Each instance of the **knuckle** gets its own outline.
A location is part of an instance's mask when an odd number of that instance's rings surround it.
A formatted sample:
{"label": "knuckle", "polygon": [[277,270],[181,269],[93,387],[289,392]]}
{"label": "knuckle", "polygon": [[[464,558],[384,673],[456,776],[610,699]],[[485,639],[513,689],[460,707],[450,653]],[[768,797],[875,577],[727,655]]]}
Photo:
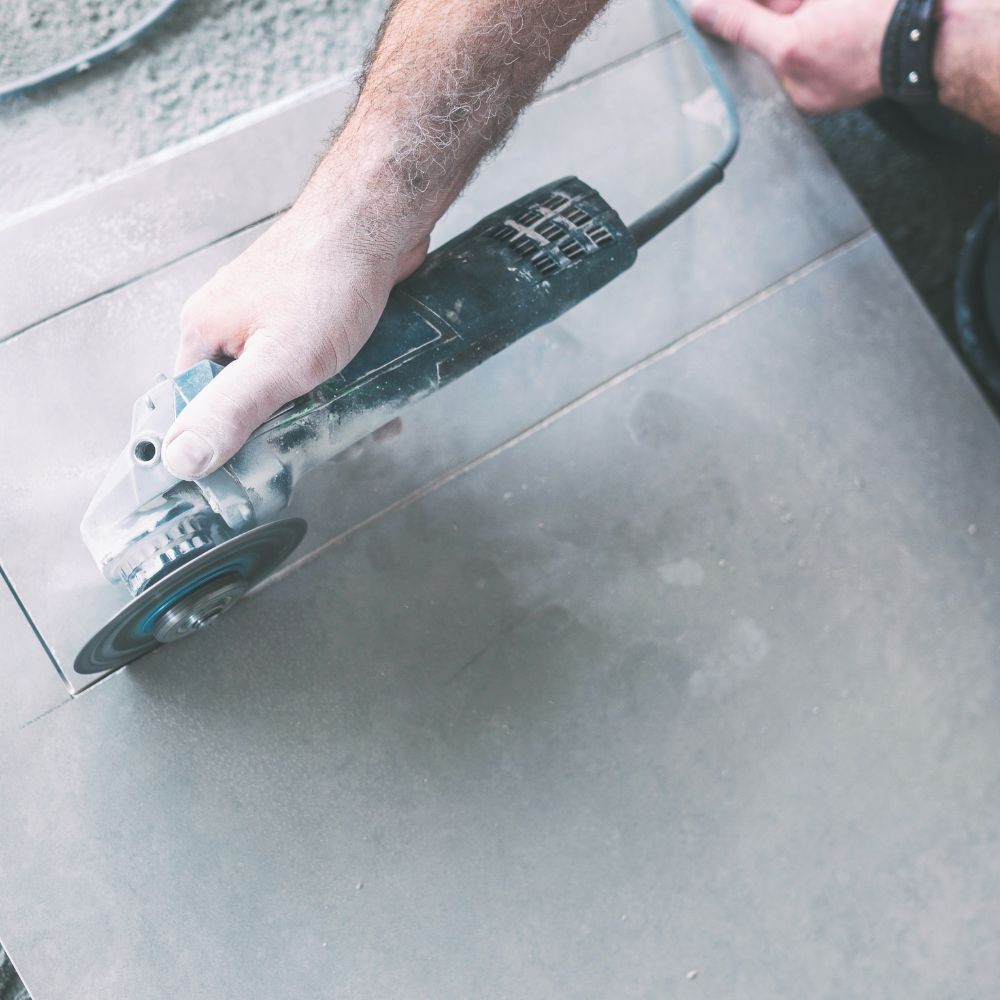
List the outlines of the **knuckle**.
{"label": "knuckle", "polygon": [[224,334],[223,314],[212,300],[200,292],[188,300],[182,308],[180,319],[181,336],[185,342],[197,345],[207,350],[214,348],[221,340]]}
{"label": "knuckle", "polygon": [[803,62],[801,50],[796,39],[789,39],[778,44],[775,49],[773,62],[774,68],[779,76],[783,78],[791,76],[800,71]]}
{"label": "knuckle", "polygon": [[746,45],[747,23],[738,11],[724,6],[716,15],[715,29],[722,38],[738,46]]}
{"label": "knuckle", "polygon": [[796,28],[795,18],[790,18],[788,22],[788,30],[775,42],[772,61],[775,70],[782,79],[786,78],[807,77],[812,74],[811,55],[807,47],[803,45],[799,32]]}
{"label": "knuckle", "polygon": [[183,304],[180,315],[180,323],[183,334],[187,336],[195,334],[202,323],[205,312],[205,289],[200,289],[191,295]]}
{"label": "knuckle", "polygon": [[246,334],[246,310],[241,300],[229,294],[213,279],[189,297],[182,307],[180,315],[181,336],[212,350],[236,357]]}
{"label": "knuckle", "polygon": [[340,368],[337,351],[332,341],[320,350],[306,352],[299,362],[301,376],[302,392],[312,388],[331,376]]}

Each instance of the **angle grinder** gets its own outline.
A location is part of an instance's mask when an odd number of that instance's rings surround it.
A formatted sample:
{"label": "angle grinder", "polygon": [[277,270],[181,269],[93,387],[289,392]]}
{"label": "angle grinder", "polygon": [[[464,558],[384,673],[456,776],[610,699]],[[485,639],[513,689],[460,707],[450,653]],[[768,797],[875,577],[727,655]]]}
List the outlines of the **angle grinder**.
{"label": "angle grinder", "polygon": [[161,461],[162,439],[183,408],[223,369],[208,359],[172,378],[161,377],[133,406],[131,435],[87,509],[81,527],[84,543],[108,580],[127,589],[132,599],[87,642],[74,661],[80,674],[104,673],[212,624],[289,555],[305,535],[305,521],[281,516],[302,476],[382,426],[401,409],[443,387],[535,329],[554,320],[632,266],[639,249],[719,182],[738,145],[739,125],[731,95],[700,37],[678,4],[676,15],[723,99],[729,122],[728,138],[720,154],[630,227],[591,186],[574,177],[562,178],[517,199],[429,254],[421,268],[394,288],[375,331],[359,354],[339,373],[270,417],[226,465],[196,482],[177,481]]}

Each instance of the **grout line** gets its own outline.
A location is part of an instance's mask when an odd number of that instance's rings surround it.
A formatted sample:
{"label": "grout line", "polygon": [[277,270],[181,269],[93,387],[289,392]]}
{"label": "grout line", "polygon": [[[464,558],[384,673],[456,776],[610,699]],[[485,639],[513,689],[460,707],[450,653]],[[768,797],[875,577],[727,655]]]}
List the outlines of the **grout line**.
{"label": "grout line", "polygon": [[656,39],[613,60],[550,89],[543,89],[532,105],[540,103],[550,98],[570,91],[610,71],[615,70],[631,62],[639,59],[660,48],[666,48],[683,39],[683,33],[679,27],[672,32]]}
{"label": "grout line", "polygon": [[24,224],[35,221],[42,216],[100,192],[121,182],[131,180],[153,169],[170,163],[215,142],[261,124],[290,110],[294,110],[315,100],[331,97],[340,91],[349,89],[357,73],[356,69],[329,77],[260,106],[223,119],[207,129],[93,179],[84,181],[77,185],[22,209],[0,221],[0,236]]}
{"label": "grout line", "polygon": [[11,580],[0,564],[0,578],[6,585],[11,595],[39,642],[45,654],[52,663],[60,678],[72,696],[72,690],[70,684],[57,659],[35,623],[31,615],[15,589]]}
{"label": "grout line", "polygon": [[74,303],[58,309],[44,318],[33,322],[6,335],[0,335],[0,346],[8,342],[80,307],[118,291],[132,284],[154,275],[201,252],[229,239],[236,237],[257,226],[272,221],[287,209],[281,208],[241,227],[207,242],[172,259],[126,279],[112,286],[90,295]]}
{"label": "grout line", "polygon": [[670,344],[656,351],[582,394],[544,418],[467,463],[454,467],[330,539],[299,559],[273,573],[258,585],[253,592],[258,593],[277,582],[383,517],[396,512],[423,498],[549,427],[594,399],[661,361],[672,356],[710,332],[720,327],[767,300],[786,288],[797,283],[828,263],[851,251],[871,237],[873,230],[869,227],[861,232],[702,324]]}

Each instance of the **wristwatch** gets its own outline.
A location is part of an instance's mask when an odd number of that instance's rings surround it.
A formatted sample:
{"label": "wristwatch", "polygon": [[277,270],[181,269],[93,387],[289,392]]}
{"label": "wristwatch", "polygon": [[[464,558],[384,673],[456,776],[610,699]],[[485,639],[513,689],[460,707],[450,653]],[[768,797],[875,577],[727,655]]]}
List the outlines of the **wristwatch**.
{"label": "wristwatch", "polygon": [[935,0],[899,0],[890,19],[883,41],[881,52],[880,75],[883,92],[890,99],[910,105],[926,105],[936,103],[937,88],[933,73],[933,55],[937,24],[934,17]]}

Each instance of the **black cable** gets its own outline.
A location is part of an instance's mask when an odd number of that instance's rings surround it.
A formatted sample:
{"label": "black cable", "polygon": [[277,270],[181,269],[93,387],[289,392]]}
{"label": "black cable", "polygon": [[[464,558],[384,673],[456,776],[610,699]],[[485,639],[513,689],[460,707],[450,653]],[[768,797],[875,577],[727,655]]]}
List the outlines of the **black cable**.
{"label": "black cable", "polygon": [[114,35],[106,41],[69,59],[4,85],[0,86],[0,101],[29,92],[38,88],[75,75],[123,51],[136,42],[138,38],[160,22],[181,0],[165,0],[159,6],[126,30]]}
{"label": "black cable", "polygon": [[709,164],[695,172],[675,191],[629,226],[630,231],[639,247],[643,245],[667,227],[724,178],[724,171],[735,155],[740,139],[740,122],[734,98],[713,56],[679,0],[668,0],[687,40],[693,47],[705,71],[723,103],[726,115],[728,130],[726,141],[719,153]]}

